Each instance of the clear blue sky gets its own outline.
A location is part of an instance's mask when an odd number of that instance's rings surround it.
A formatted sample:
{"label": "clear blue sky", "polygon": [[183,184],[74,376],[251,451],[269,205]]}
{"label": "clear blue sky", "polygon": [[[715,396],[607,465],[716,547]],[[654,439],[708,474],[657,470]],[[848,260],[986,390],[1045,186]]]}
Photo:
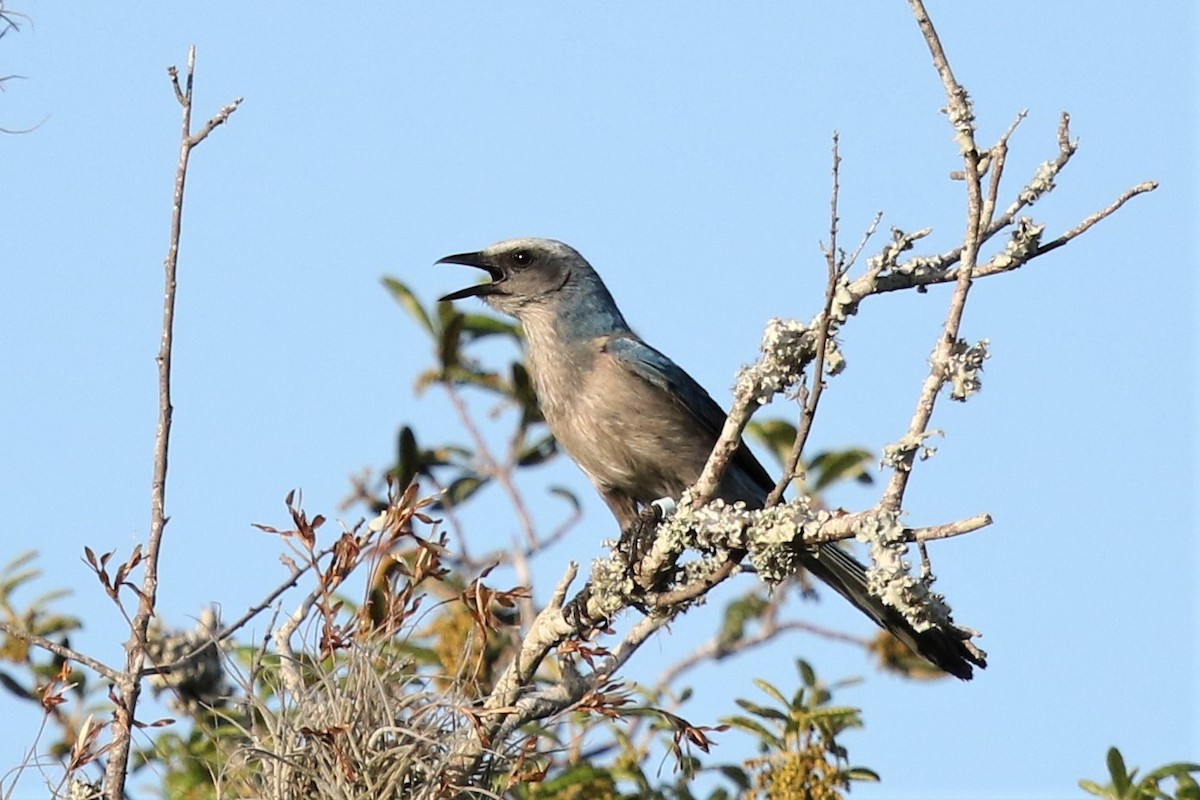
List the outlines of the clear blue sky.
{"label": "clear blue sky", "polygon": [[[882,208],[887,226],[936,228],[930,247],[944,248],[962,229],[962,187],[945,176],[958,166],[936,75],[905,3],[354,3],[309,9],[275,4],[69,4],[12,2],[33,23],[0,42],[0,74],[22,74],[0,96],[0,127],[38,129],[0,139],[0,219],[4,219],[0,287],[0,561],[30,547],[41,550],[46,587],[70,586],[87,630],[71,644],[118,663],[120,621],[79,558],[83,548],[129,550],[147,531],[161,283],[180,115],[164,71],[198,45],[197,113],[202,119],[238,95],[247,99],[230,124],[203,144],[192,161],[180,271],[174,430],[161,610],[177,626],[215,600],[233,617],[277,582],[277,543],[249,523],[283,523],[283,495],[301,486],[308,509],[334,515],[352,472],[390,465],[397,426],[410,422],[430,440],[464,439],[439,398],[413,399],[411,380],[428,362],[428,346],[379,285],[380,275],[397,275],[427,297],[465,285],[465,271],[431,266],[436,258],[516,235],[546,235],[574,243],[603,274],[633,325],[722,399],[770,316],[810,318],[820,302],[831,130],[842,133],[843,230],[852,237]],[[1102,777],[1104,750],[1114,743],[1141,766],[1199,757],[1196,573],[1196,14],[1190,4],[1008,2],[1001,7],[933,1],[930,8],[960,78],[973,93],[985,144],[1028,108],[1009,161],[1014,180],[1054,155],[1058,112],[1069,110],[1082,149],[1034,216],[1057,233],[1146,178],[1163,185],[1076,243],[1015,274],[982,282],[970,298],[963,335],[993,341],[982,394],[964,406],[942,406],[934,423],[947,432],[935,460],[921,464],[908,498],[911,522],[930,525],[987,510],[995,527],[935,548],[935,563],[960,620],[983,631],[992,666],[973,683],[914,684],[876,674],[857,649],[804,636],[694,674],[700,700],[683,712],[700,723],[730,712],[732,696],[755,697],[751,674],[790,686],[794,656],[808,657],[824,677],[868,676],[839,699],[864,708],[866,728],[845,738],[854,761],[879,770],[885,782],[854,789],[856,799],[1076,797],[1078,777]],[[903,432],[948,295],[939,292],[870,300],[842,337],[849,371],[831,384],[813,444],[880,448]],[[556,578],[567,558],[592,558],[612,524],[582,476],[565,461],[544,477],[576,488],[590,517],[544,564],[543,582]],[[631,674],[650,676],[712,629],[717,605],[694,613],[639,654]],[[0,772],[15,764],[37,728],[38,715],[0,695]],[[813,622],[869,635],[870,625],[834,599],[792,609]],[[501,546],[517,533],[516,523],[495,513],[473,518],[473,534]],[[834,498],[852,508],[872,502],[871,492],[847,491]],[[730,736],[719,758],[744,751]],[[34,779],[17,796],[42,796]],[[548,525],[557,507],[534,507]]]}

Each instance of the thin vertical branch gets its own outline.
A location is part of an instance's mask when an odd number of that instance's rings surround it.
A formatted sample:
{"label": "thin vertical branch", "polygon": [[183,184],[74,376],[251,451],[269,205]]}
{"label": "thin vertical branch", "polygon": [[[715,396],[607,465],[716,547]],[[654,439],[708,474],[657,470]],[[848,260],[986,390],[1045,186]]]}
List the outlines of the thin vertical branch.
{"label": "thin vertical branch", "polygon": [[965,89],[957,82],[937,34],[921,0],[910,0],[910,5],[930,51],[935,68],[941,78],[948,102],[946,112],[951,124],[955,129],[961,155],[964,161],[964,178],[967,189],[967,214],[961,264],[942,333],[931,358],[931,370],[923,385],[891,479],[880,502],[880,508],[894,513],[900,510],[913,463],[931,419],[938,392],[945,383],[949,361],[958,333],[972,281],[981,239],[984,201],[979,153],[975,140],[975,122],[970,99]]}
{"label": "thin vertical branch", "polygon": [[195,46],[189,48],[186,82],[181,88],[177,69],[172,66],[168,71],[176,97],[182,108],[180,151],[176,174],[168,252],[164,262],[165,281],[162,328],[159,353],[157,357],[159,406],[154,452],[154,463],[151,492],[151,516],[138,609],[132,621],[125,669],[116,683],[113,699],[115,703],[111,748],[106,770],[104,793],[109,800],[122,800],[125,796],[125,786],[132,735],[146,657],[147,630],[156,608],[159,554],[166,523],[165,498],[172,413],[170,388],[177,267],[187,169],[191,150],[214,129],[225,122],[241,102],[240,98],[223,108],[196,134],[191,134],[191,122],[195,60]]}
{"label": "thin vertical branch", "polygon": [[818,323],[819,331],[813,367],[811,390],[801,383],[800,396],[803,408],[797,432],[783,472],[765,501],[765,506],[770,507],[779,503],[787,487],[798,474],[797,470],[815,418],[815,414],[825,385],[824,380],[825,360],[833,323],[832,310],[839,282],[845,274],[844,257],[839,256],[838,236],[839,228],[840,170],[839,134],[835,131],[832,138],[832,184],[830,204],[830,240],[825,252],[827,268],[827,281],[824,307]]}

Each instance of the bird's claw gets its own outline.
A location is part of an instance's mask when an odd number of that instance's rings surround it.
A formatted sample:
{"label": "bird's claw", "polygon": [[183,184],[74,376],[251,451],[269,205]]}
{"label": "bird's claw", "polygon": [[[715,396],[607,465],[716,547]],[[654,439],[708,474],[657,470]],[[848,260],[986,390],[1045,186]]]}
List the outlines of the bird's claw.
{"label": "bird's claw", "polygon": [[631,523],[623,530],[617,545],[617,552],[625,561],[629,575],[639,590],[662,591],[675,571],[674,562],[653,566],[654,572],[650,574],[643,574],[643,562],[652,553],[659,523],[674,513],[677,507],[675,501],[668,498],[664,498],[647,505]]}
{"label": "bird's claw", "polygon": [[622,554],[630,568],[634,569],[650,552],[653,545],[657,527],[664,517],[664,509],[655,503],[646,506],[622,533],[617,545],[618,552]]}
{"label": "bird's claw", "polygon": [[578,631],[584,631],[594,626],[594,621],[588,611],[588,605],[591,599],[592,589],[591,583],[587,583],[577,595],[577,596],[562,607],[563,616],[567,623]]}

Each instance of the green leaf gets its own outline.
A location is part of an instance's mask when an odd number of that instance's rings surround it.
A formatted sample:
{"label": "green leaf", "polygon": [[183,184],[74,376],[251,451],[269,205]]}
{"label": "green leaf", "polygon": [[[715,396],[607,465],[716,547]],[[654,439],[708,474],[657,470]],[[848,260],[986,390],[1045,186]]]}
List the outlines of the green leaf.
{"label": "green leaf", "polygon": [[773,708],[763,706],[741,698],[734,700],[738,706],[756,716],[767,719],[784,722],[788,719],[787,715]]}
{"label": "green leaf", "polygon": [[453,481],[437,501],[431,507],[436,509],[457,507],[468,499],[487,483],[489,479],[475,475],[466,475]]}
{"label": "green leaf", "polygon": [[572,507],[574,512],[577,513],[581,511],[581,504],[575,493],[564,487],[555,485],[548,488],[550,494],[565,499]]}
{"label": "green leaf", "polygon": [[421,469],[420,457],[414,433],[411,427],[406,425],[401,429],[398,439],[398,454],[396,466],[394,470],[397,486],[397,490],[401,492],[409,486]]}
{"label": "green leaf", "polygon": [[1118,797],[1123,797],[1127,795],[1130,784],[1130,780],[1123,757],[1116,747],[1111,747],[1108,751],[1106,760],[1115,792]]}
{"label": "green leaf", "polygon": [[437,354],[442,370],[447,372],[460,365],[460,340],[464,319],[463,315],[455,313],[445,320],[442,330],[438,338]]}
{"label": "green leaf", "polygon": [[814,670],[808,662],[802,659],[797,659],[797,667],[803,683],[807,687],[811,688],[816,685],[817,681]]}
{"label": "green leaf", "polygon": [[719,648],[718,657],[724,655],[726,650],[744,637],[747,623],[761,618],[767,606],[767,600],[753,592],[728,604],[723,615],[721,628],[717,635],[717,641]]}
{"label": "green leaf", "polygon": [[21,552],[10,560],[3,568],[0,572],[7,574],[19,569],[25,565],[35,560],[39,551],[31,549]]}
{"label": "green leaf", "polygon": [[30,604],[30,608],[43,608],[58,600],[71,596],[73,591],[67,588],[60,588],[48,591],[37,596]]}
{"label": "green leaf", "polygon": [[850,707],[822,706],[808,711],[806,716],[810,722],[826,719],[835,719],[844,723],[844,727],[861,727],[861,722],[858,717],[860,712],[858,708]]}
{"label": "green leaf", "polygon": [[435,310],[438,322],[439,329],[444,329],[450,319],[456,316],[463,316],[463,313],[459,311],[453,302],[439,301],[436,305]]}
{"label": "green leaf", "polygon": [[6,573],[6,578],[0,586],[0,597],[6,597],[11,594],[22,585],[40,576],[40,570],[32,568],[12,573]]}
{"label": "green leaf", "polygon": [[494,335],[508,336],[518,341],[522,338],[521,330],[517,324],[485,314],[472,313],[463,315],[463,333],[466,338],[471,341]]}
{"label": "green leaf", "polygon": [[1103,797],[1108,794],[1108,790],[1100,786],[1093,781],[1089,780],[1081,780],[1077,782],[1081,789],[1099,797]]}
{"label": "green leaf", "polygon": [[522,428],[543,420],[543,416],[537,400],[537,395],[529,374],[523,363],[516,361],[511,364],[511,396],[519,405],[522,413],[521,424]]}
{"label": "green leaf", "polygon": [[723,722],[731,726],[756,735],[764,745],[777,749],[782,749],[785,743],[761,724],[749,718],[741,716],[723,718]]}
{"label": "green leaf", "polygon": [[857,767],[851,767],[843,771],[844,777],[848,780],[868,782],[880,782],[881,779],[878,773],[868,768],[856,766]]}
{"label": "green leaf", "polygon": [[869,451],[859,448],[849,448],[844,450],[823,452],[814,457],[808,467],[810,474],[817,475],[811,484],[814,491],[820,491],[841,481],[852,480],[864,484],[871,484],[873,479],[867,468],[873,461],[873,456]]}
{"label": "green leaf", "polygon": [[1200,764],[1188,762],[1177,762],[1160,767],[1150,772],[1143,778],[1143,782],[1152,781],[1156,783],[1168,777],[1178,778],[1183,775],[1188,775],[1195,772],[1200,772]]}
{"label": "green leaf", "polygon": [[782,706],[787,707],[791,705],[784,695],[775,687],[767,681],[756,678],[752,681],[759,689],[766,693],[779,702]]}
{"label": "green leaf", "polygon": [[785,466],[789,458],[797,430],[795,425],[780,419],[771,419],[760,421],[751,421],[746,428],[746,433],[754,440],[767,447],[780,466]]}
{"label": "green leaf", "polygon": [[0,686],[2,686],[10,692],[19,697],[26,700],[36,701],[38,698],[23,687],[18,682],[5,672],[0,671]]}
{"label": "green leaf", "polygon": [[552,435],[548,434],[526,448],[517,456],[517,465],[521,467],[532,466],[543,463],[553,457],[557,452],[556,440]]}
{"label": "green leaf", "polygon": [[1200,800],[1200,785],[1188,774],[1176,775],[1176,800]]}
{"label": "green leaf", "polygon": [[432,336],[436,338],[437,331],[426,310],[409,287],[405,284],[393,278],[383,277],[382,282],[394,299]]}
{"label": "green leaf", "polygon": [[415,382],[414,388],[418,395],[433,384],[446,382],[454,384],[475,386],[490,392],[506,394],[508,389],[500,376],[495,373],[481,371],[472,367],[460,365],[449,369],[433,369],[427,370],[419,375]]}

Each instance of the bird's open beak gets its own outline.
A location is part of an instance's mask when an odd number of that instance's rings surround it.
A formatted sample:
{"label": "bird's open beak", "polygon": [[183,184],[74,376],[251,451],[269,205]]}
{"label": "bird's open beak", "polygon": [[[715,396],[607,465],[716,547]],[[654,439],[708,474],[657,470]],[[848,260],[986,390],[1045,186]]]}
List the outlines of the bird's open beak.
{"label": "bird's open beak", "polygon": [[471,252],[448,256],[438,260],[435,264],[457,264],[475,267],[487,271],[491,278],[491,282],[483,283],[456,291],[439,298],[440,301],[450,301],[475,296],[483,296],[496,293],[496,286],[503,278],[503,272],[496,266],[485,261],[481,253],[477,252]]}

